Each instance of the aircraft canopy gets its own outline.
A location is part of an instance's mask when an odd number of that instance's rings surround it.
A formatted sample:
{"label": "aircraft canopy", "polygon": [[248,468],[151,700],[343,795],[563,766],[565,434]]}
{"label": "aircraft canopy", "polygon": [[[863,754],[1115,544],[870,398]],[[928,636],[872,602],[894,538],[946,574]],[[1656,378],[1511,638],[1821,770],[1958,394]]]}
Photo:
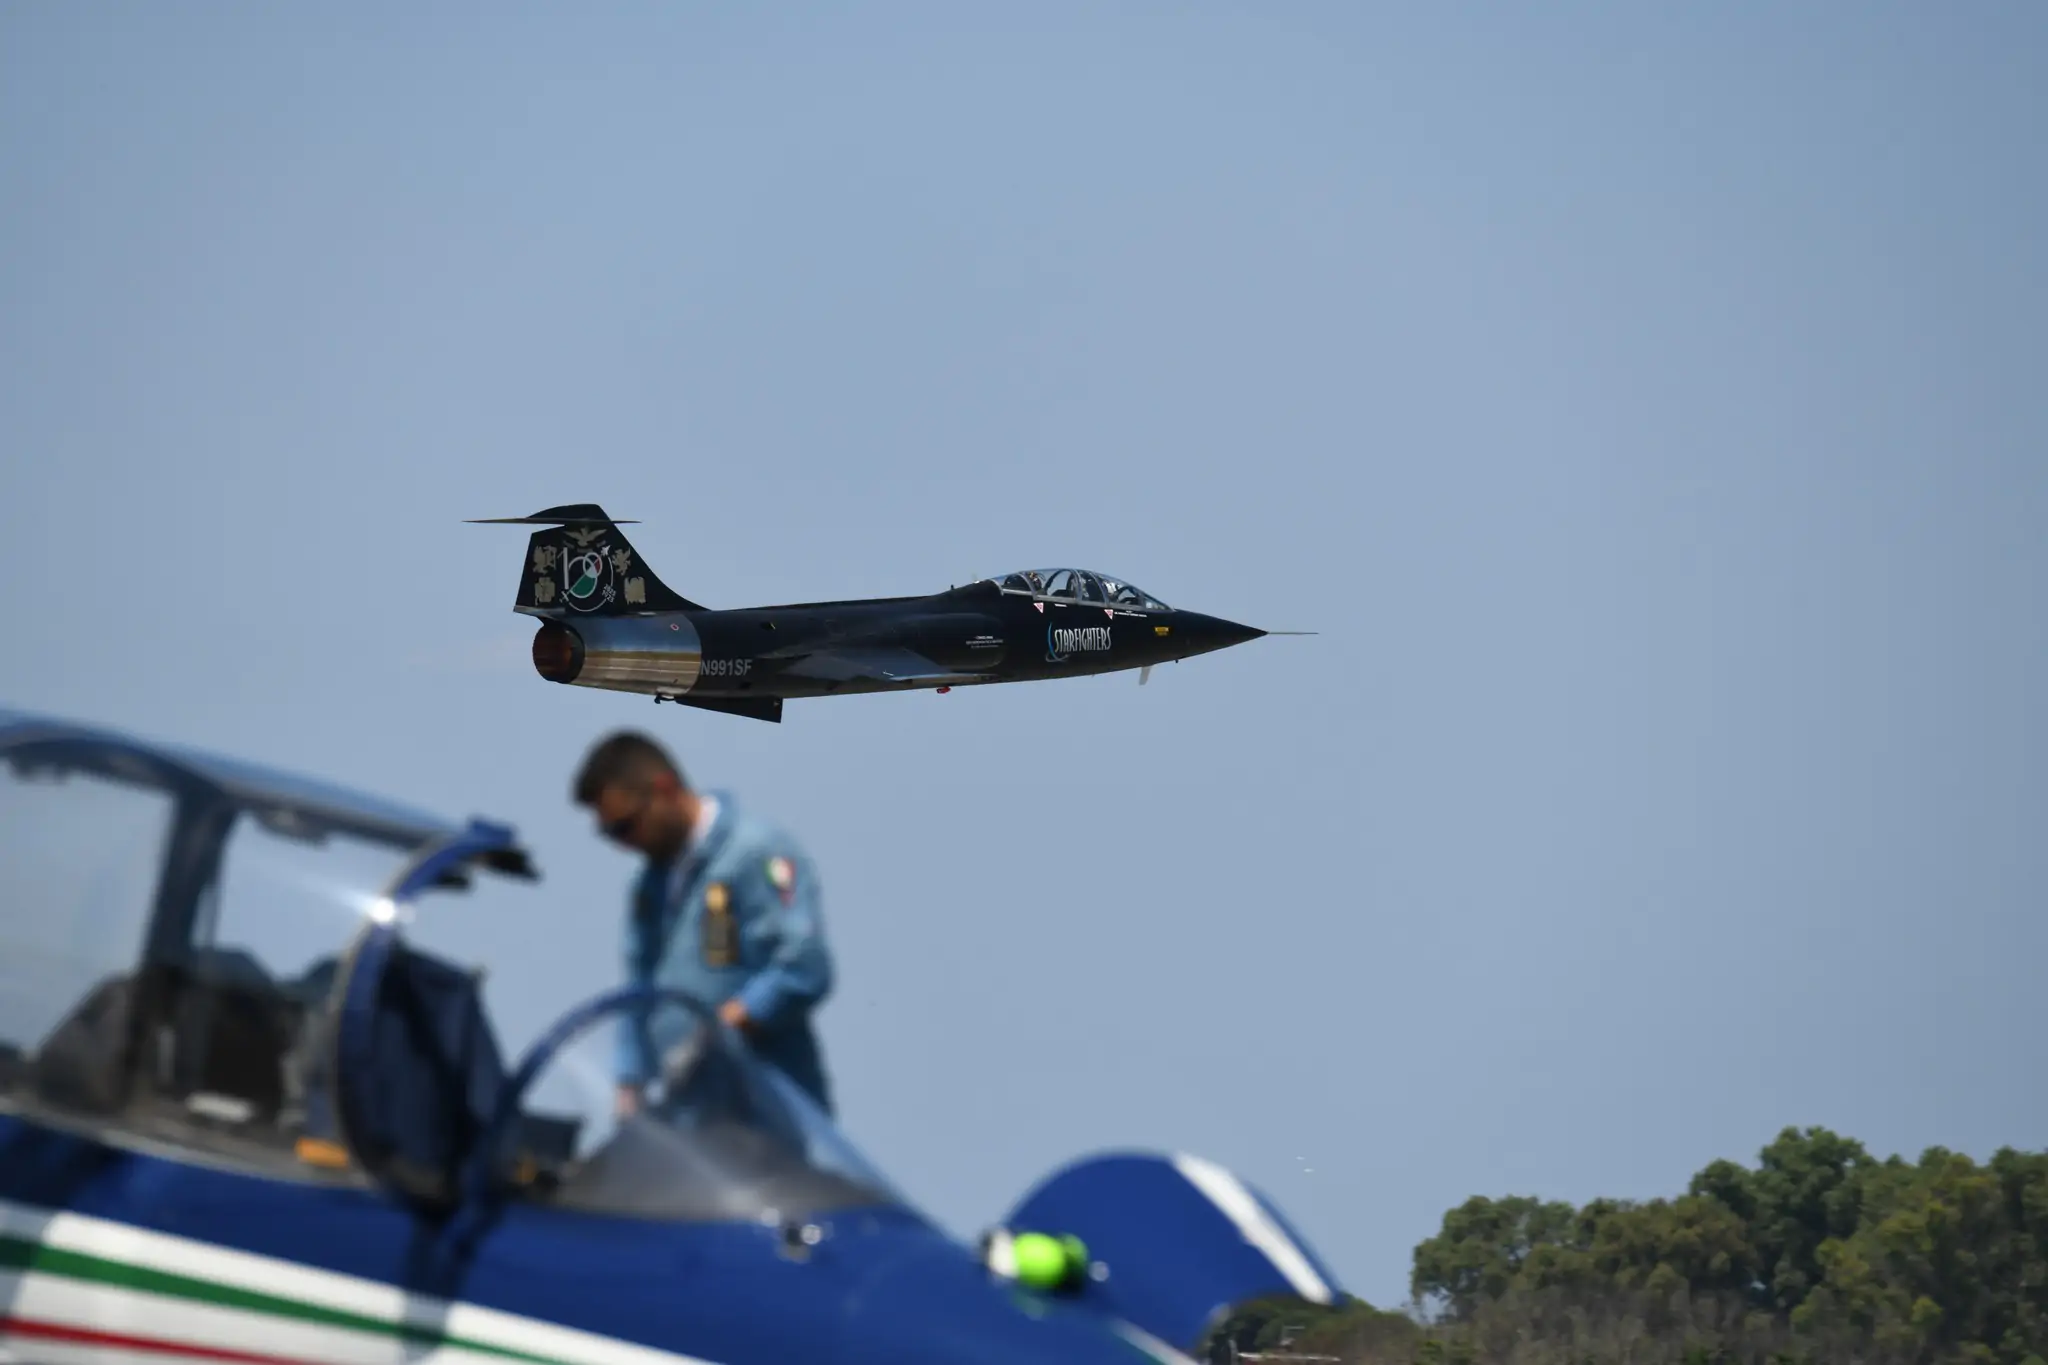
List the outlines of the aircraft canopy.
{"label": "aircraft canopy", "polygon": [[1052,568],[1023,570],[984,580],[996,584],[1002,591],[1055,601],[1073,602],[1138,612],[1162,612],[1172,610],[1165,603],[1118,577],[1077,568]]}
{"label": "aircraft canopy", "polygon": [[[901,1203],[828,1117],[721,1028],[708,1032],[645,1116],[614,1124],[610,1057],[620,1018],[606,1016],[573,1040],[558,1036],[594,993],[616,985],[616,949],[588,929],[590,911],[543,890],[512,830],[486,821],[455,822],[288,773],[59,721],[0,711],[0,1111],[40,1115],[280,1179],[387,1187],[430,1204],[464,1198],[466,1172],[504,1156],[515,1197],[627,1218],[714,1219]],[[522,1053],[532,1068],[523,1089],[513,1085]],[[483,1145],[486,1130],[499,1131],[504,1148]]]}
{"label": "aircraft canopy", "polygon": [[[589,1131],[535,1185],[534,1197],[560,1207],[616,1216],[673,1221],[803,1219],[849,1208],[887,1205],[908,1210],[908,1203],[811,1100],[722,1027],[707,1019],[668,1057],[668,1079],[647,1096],[638,1114],[612,1122],[608,1092],[586,1107],[580,1126]],[[566,1059],[570,1068],[588,1073],[590,1058]]]}
{"label": "aircraft canopy", "polygon": [[[532,881],[532,863],[509,829],[484,822],[450,820],[363,793],[266,767],[54,718],[0,709],[0,1107],[52,1113],[271,1172],[319,1175],[303,1161],[298,1138],[327,1142],[323,1062],[329,1001],[352,940],[374,916],[388,913],[409,868],[436,860],[421,889],[469,889],[482,869]],[[437,859],[437,851],[460,843],[463,856]]]}

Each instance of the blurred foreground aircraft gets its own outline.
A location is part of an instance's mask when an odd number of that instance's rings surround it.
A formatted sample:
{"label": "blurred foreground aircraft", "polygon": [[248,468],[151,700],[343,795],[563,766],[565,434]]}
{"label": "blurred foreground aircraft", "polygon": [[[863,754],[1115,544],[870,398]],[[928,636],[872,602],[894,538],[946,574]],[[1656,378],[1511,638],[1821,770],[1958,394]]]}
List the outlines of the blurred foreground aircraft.
{"label": "blurred foreground aircraft", "polygon": [[[613,990],[572,1009],[507,1065],[488,1003],[492,964],[419,947],[454,933],[498,952],[519,937],[489,922],[539,877],[512,828],[480,820],[454,822],[299,776],[108,731],[0,710],[0,1363],[63,1365],[148,1361],[256,1365],[785,1365],[1179,1365],[1238,1306],[1275,1295],[1331,1303],[1336,1281],[1264,1198],[1222,1168],[1188,1155],[1108,1154],[1076,1160],[1042,1183],[977,1245],[956,1241],[901,1195],[830,1119],[695,1002],[652,987]],[[664,1061],[661,1085],[637,1115],[614,1122],[602,1076],[585,1092],[587,1109],[546,1104],[548,1077],[577,1076],[576,1040],[656,1008],[686,1009],[699,1024]],[[924,1120],[971,1150],[972,1102]]]}

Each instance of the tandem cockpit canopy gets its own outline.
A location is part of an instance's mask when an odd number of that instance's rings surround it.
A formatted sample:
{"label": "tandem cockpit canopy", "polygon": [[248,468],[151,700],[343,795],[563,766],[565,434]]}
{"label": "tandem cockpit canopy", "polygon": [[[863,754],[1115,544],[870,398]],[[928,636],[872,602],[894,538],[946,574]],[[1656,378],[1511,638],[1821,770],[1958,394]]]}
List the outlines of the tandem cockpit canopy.
{"label": "tandem cockpit canopy", "polygon": [[717,1026],[666,1062],[667,1097],[615,1125],[609,1061],[620,1020],[679,1005],[586,998],[616,980],[608,942],[575,958],[589,906],[563,905],[540,890],[532,861],[509,828],[485,821],[453,822],[289,774],[0,708],[0,1112],[287,1179],[383,1187],[416,1204],[446,1207],[483,1189],[600,1215],[695,1219],[899,1201],[827,1118]]}
{"label": "tandem cockpit canopy", "polygon": [[1124,580],[1113,576],[1075,568],[1023,570],[983,580],[994,584],[1003,592],[1054,601],[1067,602],[1138,612],[1164,612],[1172,610],[1165,603]]}
{"label": "tandem cockpit canopy", "polygon": [[[480,870],[528,880],[536,875],[526,853],[503,827],[453,822],[300,776],[89,726],[0,709],[0,1105],[267,1166],[293,1167],[334,1147],[322,1091],[329,1004],[364,926],[395,913],[394,897],[470,886]],[[461,845],[466,856],[437,859],[435,851]]]}

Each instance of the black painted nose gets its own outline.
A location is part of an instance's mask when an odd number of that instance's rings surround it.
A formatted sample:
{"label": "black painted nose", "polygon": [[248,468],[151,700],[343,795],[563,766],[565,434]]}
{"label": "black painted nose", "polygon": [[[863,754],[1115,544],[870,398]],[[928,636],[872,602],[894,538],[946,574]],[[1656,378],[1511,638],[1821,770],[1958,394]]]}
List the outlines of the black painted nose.
{"label": "black painted nose", "polygon": [[1217,618],[1215,622],[1221,646],[1234,645],[1263,637],[1267,632],[1261,629]]}
{"label": "black painted nose", "polygon": [[1197,653],[1215,651],[1261,637],[1265,631],[1213,616],[1189,614],[1178,634],[1182,634],[1186,643]]}

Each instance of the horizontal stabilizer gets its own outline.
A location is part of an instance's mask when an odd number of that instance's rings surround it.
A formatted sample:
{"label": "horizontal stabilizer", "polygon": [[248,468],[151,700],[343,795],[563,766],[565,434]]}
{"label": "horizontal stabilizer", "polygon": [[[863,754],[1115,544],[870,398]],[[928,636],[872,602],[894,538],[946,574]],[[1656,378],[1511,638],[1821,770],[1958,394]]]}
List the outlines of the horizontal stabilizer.
{"label": "horizontal stabilizer", "polygon": [[466,524],[502,524],[570,526],[639,524],[635,519],[617,519],[607,516],[599,505],[591,504],[577,504],[551,508],[526,517],[504,518],[469,519]]}

